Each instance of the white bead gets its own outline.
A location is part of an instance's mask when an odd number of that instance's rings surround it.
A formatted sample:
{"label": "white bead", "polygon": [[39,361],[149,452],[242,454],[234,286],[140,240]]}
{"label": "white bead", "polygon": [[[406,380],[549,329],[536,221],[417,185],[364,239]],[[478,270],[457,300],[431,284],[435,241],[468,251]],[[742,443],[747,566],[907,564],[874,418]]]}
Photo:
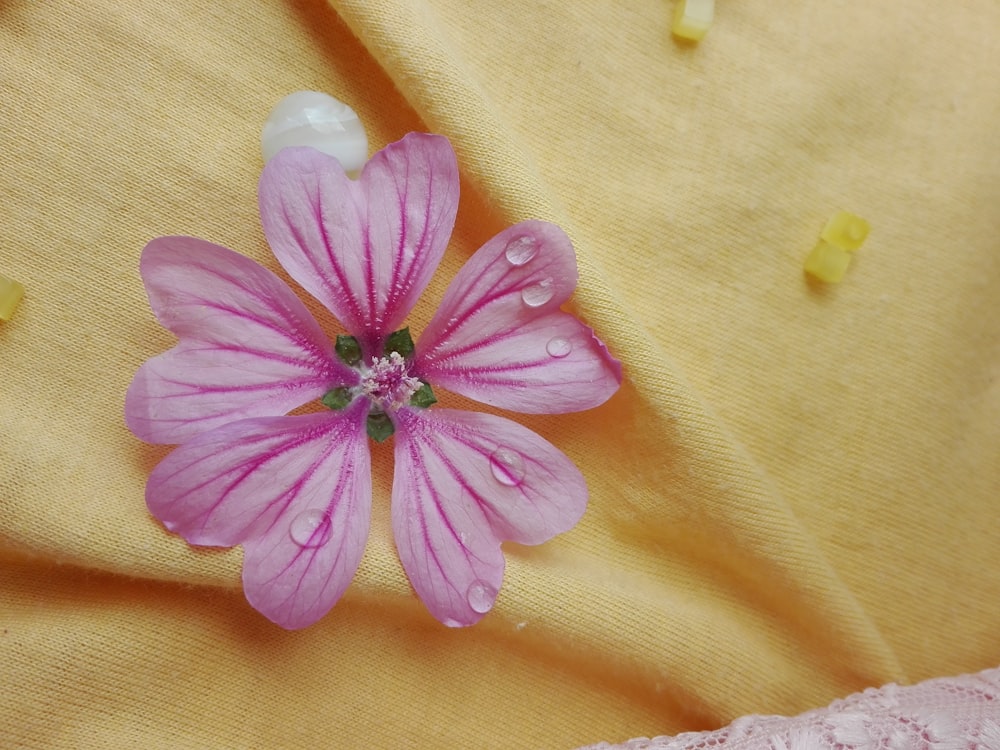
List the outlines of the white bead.
{"label": "white bead", "polygon": [[263,157],[266,163],[282,148],[293,146],[309,146],[336,157],[347,172],[354,172],[361,169],[367,159],[368,147],[364,127],[357,115],[349,106],[326,94],[310,91],[300,91],[288,95],[277,104],[268,117],[264,125],[261,137]]}

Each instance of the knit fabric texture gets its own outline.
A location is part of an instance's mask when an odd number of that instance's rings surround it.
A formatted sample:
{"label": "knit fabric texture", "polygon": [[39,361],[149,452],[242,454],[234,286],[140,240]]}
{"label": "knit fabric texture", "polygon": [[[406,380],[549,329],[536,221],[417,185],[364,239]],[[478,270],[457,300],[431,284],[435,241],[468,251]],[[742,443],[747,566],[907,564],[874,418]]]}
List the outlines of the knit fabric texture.
{"label": "knit fabric texture", "polygon": [[[0,335],[0,748],[560,748],[723,727],[744,714],[798,714],[868,687],[982,670],[1000,664],[1000,310],[1000,91],[1000,5],[992,0],[892,3],[719,0],[710,32],[698,45],[670,36],[675,0],[550,2],[462,0],[273,0],[263,3],[132,0],[5,0],[0,6],[0,103],[4,133],[0,175],[0,273],[25,285],[25,296]],[[441,267],[408,321],[416,334],[425,326],[458,268],[487,239],[518,220],[541,219],[561,225],[576,245],[581,281],[569,305],[624,363],[623,388],[603,407],[571,415],[512,417],[562,450],[582,471],[590,489],[589,508],[577,528],[536,549],[506,544],[507,574],[494,610],[473,628],[447,629],[430,616],[407,584],[388,529],[392,444],[372,445],[374,518],[361,570],[335,609],[307,630],[286,632],[252,610],[240,590],[241,550],[193,549],[150,517],[144,502],[145,478],[171,448],[143,444],[123,426],[124,391],[141,363],[175,343],[151,314],[137,269],[142,247],[156,235],[191,234],[234,249],[286,278],[264,241],[257,210],[261,124],[278,99],[299,89],[323,90],[352,105],[366,125],[372,152],[412,131],[441,133],[455,146],[463,184],[457,224]],[[841,209],[863,216],[873,228],[840,285],[816,283],[801,268],[827,219]],[[340,332],[319,305],[309,303],[332,337]]]}

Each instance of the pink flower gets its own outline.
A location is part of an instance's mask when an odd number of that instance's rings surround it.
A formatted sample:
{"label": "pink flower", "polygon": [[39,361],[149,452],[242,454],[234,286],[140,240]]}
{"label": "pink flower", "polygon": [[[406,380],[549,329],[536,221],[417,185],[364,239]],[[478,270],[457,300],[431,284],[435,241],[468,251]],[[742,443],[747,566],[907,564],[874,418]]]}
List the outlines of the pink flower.
{"label": "pink flower", "polygon": [[[244,547],[243,584],[249,603],[277,624],[292,630],[321,618],[340,598],[358,568],[367,538],[372,494],[368,434],[380,441],[395,431],[392,523],[400,560],[416,592],[436,618],[451,627],[474,624],[492,607],[504,573],[503,540],[536,545],[574,526],[585,510],[587,490],[580,472],[557,448],[516,422],[488,414],[430,407],[433,385],[488,404],[529,413],[559,413],[592,408],[607,400],[620,384],[620,366],[585,325],[559,309],[575,288],[577,274],[572,246],[560,228],[537,220],[517,224],[492,239],[467,262],[448,288],[440,308],[415,345],[401,325],[441,260],[456,217],[459,187],[456,159],[448,141],[439,135],[411,134],[374,155],[357,181],[348,180],[336,159],[307,148],[286,148],[265,166],[259,188],[262,225],[280,265],[354,335],[339,336],[335,347],[290,288],[270,271],[231,250],[191,237],[158,237],[143,250],[140,268],[154,314],[180,341],[140,367],[126,395],[126,422],[135,435],[150,443],[181,444],[152,471],[145,490],[148,508],[168,528],[195,545]],[[290,416],[289,411],[320,398],[329,409]]]}

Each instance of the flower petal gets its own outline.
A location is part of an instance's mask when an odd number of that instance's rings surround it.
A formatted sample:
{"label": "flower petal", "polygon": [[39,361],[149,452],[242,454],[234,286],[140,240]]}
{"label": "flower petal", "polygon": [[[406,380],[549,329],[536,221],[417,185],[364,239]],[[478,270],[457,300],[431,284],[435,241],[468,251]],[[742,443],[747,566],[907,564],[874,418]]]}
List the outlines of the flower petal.
{"label": "flower petal", "polygon": [[318,620],[336,603],[352,579],[362,556],[369,528],[371,497],[370,459],[364,427],[368,404],[361,398],[342,411],[330,411],[300,416],[255,418],[229,424],[194,438],[173,451],[152,472],[147,483],[146,498],[150,511],[170,529],[195,545],[228,546],[243,543],[245,551],[243,575],[245,594],[252,605],[275,623],[290,629],[304,627]]}
{"label": "flower petal", "polygon": [[583,514],[587,500],[587,487],[580,472],[566,456],[538,435],[513,421],[492,415],[444,409],[422,410],[404,408],[395,415],[397,423],[392,508],[393,527],[400,560],[416,592],[435,617],[448,626],[474,625],[492,606],[503,579],[504,561],[499,542],[506,540],[535,545],[573,527]]}
{"label": "flower petal", "polygon": [[299,299],[277,276],[244,256],[214,244],[192,237],[164,237],[152,240],[143,251],[140,268],[154,314],[161,323],[181,339],[176,347],[147,361],[138,370],[125,396],[126,424],[139,439],[155,443],[178,443],[228,422],[254,416],[279,415],[316,398],[335,387],[357,383],[358,374],[332,357],[332,345]]}
{"label": "flower petal", "polygon": [[571,295],[577,280],[575,256],[569,240],[559,227],[545,222],[531,221],[512,226],[489,241],[464,265],[451,284],[438,311],[418,341],[414,373],[425,380],[484,403],[527,413],[559,413],[588,409],[605,402],[617,389],[621,381],[621,367],[588,327],[558,308]]}
{"label": "flower petal", "polygon": [[457,162],[448,140],[440,136],[411,133],[372,156],[357,182],[349,179],[336,159],[309,148],[282,149],[264,168],[259,185],[260,212],[265,234],[278,260],[293,278],[328,308],[348,330],[357,335],[373,357],[384,336],[399,327],[432,276],[448,243],[457,211],[459,188]]}

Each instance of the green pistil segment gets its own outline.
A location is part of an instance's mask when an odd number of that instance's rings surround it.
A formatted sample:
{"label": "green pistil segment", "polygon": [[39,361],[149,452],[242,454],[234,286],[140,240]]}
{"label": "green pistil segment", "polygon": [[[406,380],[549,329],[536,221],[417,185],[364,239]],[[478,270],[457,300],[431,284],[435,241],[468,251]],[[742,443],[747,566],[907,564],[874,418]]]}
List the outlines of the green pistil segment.
{"label": "green pistil segment", "polygon": [[425,382],[421,381],[421,386],[411,397],[409,402],[411,406],[422,408],[426,408],[437,402],[437,400],[432,390],[430,385]]}
{"label": "green pistil segment", "polygon": [[321,401],[324,405],[333,410],[341,410],[351,403],[353,397],[349,388],[345,387],[338,387],[328,392],[322,397]]}
{"label": "green pistil segment", "polygon": [[345,335],[338,335],[335,344],[335,351],[340,359],[346,364],[353,367],[360,363],[362,355],[360,344],[355,336]]}
{"label": "green pistil segment", "polygon": [[414,343],[407,327],[391,333],[386,339],[384,347],[384,352],[386,356],[394,352],[406,359],[410,358],[414,352]]}
{"label": "green pistil segment", "polygon": [[370,412],[367,418],[366,427],[367,433],[375,442],[379,443],[383,442],[394,433],[394,426],[388,415],[383,412]]}

